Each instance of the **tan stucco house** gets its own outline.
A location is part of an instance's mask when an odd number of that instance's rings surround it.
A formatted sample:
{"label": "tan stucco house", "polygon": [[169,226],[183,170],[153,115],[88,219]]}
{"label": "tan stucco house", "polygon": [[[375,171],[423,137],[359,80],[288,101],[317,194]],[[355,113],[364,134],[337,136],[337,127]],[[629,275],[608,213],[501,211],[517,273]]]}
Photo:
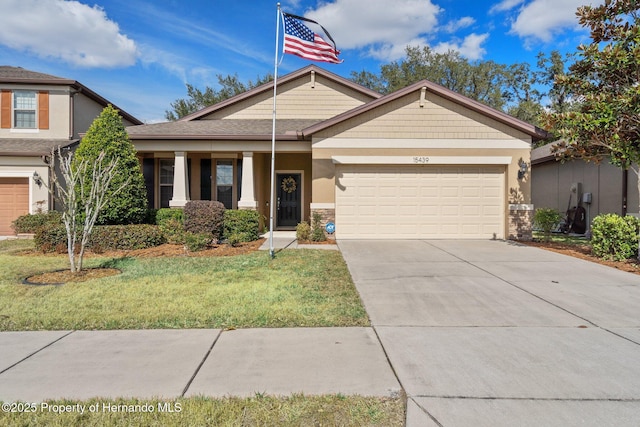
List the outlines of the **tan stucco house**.
{"label": "tan stucco house", "polygon": [[[92,122],[109,102],[98,94],[76,81],[11,66],[0,66],[0,236],[14,234],[10,223],[20,215],[36,212],[39,208],[45,211],[54,207],[46,188],[49,181],[49,170],[45,157],[55,147],[70,147],[78,142],[79,134],[86,132]],[[120,110],[125,125],[142,124],[138,119]],[[34,173],[41,177],[43,184],[38,185],[33,178]]]}
{"label": "tan stucco house", "polygon": [[[335,237],[342,239],[435,238],[526,238],[530,237],[531,193],[528,169],[532,141],[547,137],[544,131],[428,81],[422,81],[391,94],[384,96],[313,65],[279,78],[277,92],[276,153],[275,159],[277,207],[275,229],[291,229],[317,211],[327,220],[335,223]],[[269,218],[271,144],[273,101],[273,83],[269,83],[173,122],[128,127],[128,131],[141,159],[151,205],[157,207],[182,207],[189,199],[219,200],[231,209],[256,209]]]}

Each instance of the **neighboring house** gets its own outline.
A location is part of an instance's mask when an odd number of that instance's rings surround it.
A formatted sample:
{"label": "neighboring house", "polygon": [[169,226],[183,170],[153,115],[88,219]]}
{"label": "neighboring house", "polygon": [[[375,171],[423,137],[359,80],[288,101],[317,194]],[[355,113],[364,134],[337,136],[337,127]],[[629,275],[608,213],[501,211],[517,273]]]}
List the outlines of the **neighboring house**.
{"label": "neighboring house", "polygon": [[[570,160],[563,163],[556,160],[550,148],[556,143],[551,143],[535,149],[531,152],[532,182],[532,202],[536,208],[548,207],[556,209],[563,213],[570,207],[581,205],[588,211],[588,223],[599,214],[610,213],[638,215],[639,210],[638,197],[637,176],[631,171],[625,171],[612,165],[605,159],[599,164],[577,160]],[[587,204],[588,198],[583,202],[583,194],[590,194],[591,202]],[[572,187],[577,189],[576,193],[571,191]]]}
{"label": "neighboring house", "polygon": [[[276,229],[291,229],[317,212],[327,221],[335,222],[337,238],[387,239],[392,238],[529,238],[532,209],[528,166],[532,142],[548,136],[544,131],[428,81],[422,81],[384,97],[343,78],[312,65],[278,79],[275,168],[277,198]],[[128,131],[141,159],[151,205],[157,207],[182,207],[190,200],[220,200],[227,208],[256,209],[268,219],[269,215],[273,83],[268,83],[173,122],[129,127]]]}
{"label": "neighboring house", "polygon": [[[49,171],[46,161],[46,157],[54,147],[69,147],[78,142],[79,134],[85,132],[93,121],[110,102],[85,86],[76,81],[27,70],[19,67],[0,66],[0,235],[15,234],[10,226],[12,221],[21,215],[35,212],[39,209],[46,211],[54,206],[45,187],[49,181]],[[141,124],[139,120],[121,110],[120,112],[126,126]],[[39,175],[45,185],[38,185],[33,178],[35,174]]]}

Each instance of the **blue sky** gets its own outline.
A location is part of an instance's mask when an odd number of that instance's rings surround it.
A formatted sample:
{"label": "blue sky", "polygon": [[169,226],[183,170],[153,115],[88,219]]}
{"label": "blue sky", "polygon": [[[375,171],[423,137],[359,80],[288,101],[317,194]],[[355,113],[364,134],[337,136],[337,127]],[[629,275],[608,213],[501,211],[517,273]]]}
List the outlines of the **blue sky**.
{"label": "blue sky", "polygon": [[[216,75],[237,74],[243,82],[273,72],[277,1],[257,0],[219,1],[215,0],[0,0],[0,65],[17,66],[79,81],[146,123],[164,121],[165,111],[175,99],[186,97],[186,82],[201,88],[218,85]],[[330,32],[342,53],[343,64],[317,64],[346,78],[354,71],[367,70],[378,74],[381,65],[402,58],[406,45],[429,46],[437,51],[456,50],[469,59],[492,60],[502,63],[528,62],[535,65],[538,52],[575,52],[578,45],[589,41],[587,32],[579,26],[575,14],[576,8],[590,0],[281,0],[282,10],[315,19]],[[310,62],[291,55],[285,55],[279,69],[280,76],[305,66]]]}

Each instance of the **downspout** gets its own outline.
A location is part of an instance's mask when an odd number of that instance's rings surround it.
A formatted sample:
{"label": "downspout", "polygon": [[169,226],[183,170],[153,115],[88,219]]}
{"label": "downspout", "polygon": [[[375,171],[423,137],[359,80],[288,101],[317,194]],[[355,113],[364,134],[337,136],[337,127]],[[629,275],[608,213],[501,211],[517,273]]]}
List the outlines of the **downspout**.
{"label": "downspout", "polygon": [[622,181],[623,179],[622,186],[622,215],[623,217],[627,215],[627,211],[628,189],[628,169],[624,169],[623,172]]}
{"label": "downspout", "polygon": [[69,97],[70,95],[69,112],[69,140],[73,139],[75,135],[75,123],[74,119],[75,113],[75,95],[81,92],[81,89],[76,89],[70,88]]}

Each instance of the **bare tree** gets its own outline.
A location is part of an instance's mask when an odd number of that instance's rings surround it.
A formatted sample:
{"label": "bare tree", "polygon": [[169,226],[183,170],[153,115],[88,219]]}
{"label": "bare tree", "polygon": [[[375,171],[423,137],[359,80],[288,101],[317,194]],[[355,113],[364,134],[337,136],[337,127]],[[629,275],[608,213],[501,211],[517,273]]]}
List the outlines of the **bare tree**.
{"label": "bare tree", "polygon": [[[76,273],[82,270],[83,256],[93,228],[99,213],[107,201],[105,197],[117,170],[116,167],[119,159],[115,158],[103,166],[104,152],[100,153],[95,163],[89,164],[88,160],[77,162],[72,166],[73,153],[69,152],[63,156],[60,146],[52,151],[49,167],[51,171],[51,181],[47,188],[49,192],[60,204],[62,208],[62,217],[67,233],[67,248],[71,272]],[[128,180],[110,192],[112,195],[120,191],[128,185]],[[56,169],[56,162],[59,163],[60,176],[58,176]],[[79,242],[80,247],[77,255],[75,249]],[[90,180],[84,179],[88,174],[91,178]]]}

